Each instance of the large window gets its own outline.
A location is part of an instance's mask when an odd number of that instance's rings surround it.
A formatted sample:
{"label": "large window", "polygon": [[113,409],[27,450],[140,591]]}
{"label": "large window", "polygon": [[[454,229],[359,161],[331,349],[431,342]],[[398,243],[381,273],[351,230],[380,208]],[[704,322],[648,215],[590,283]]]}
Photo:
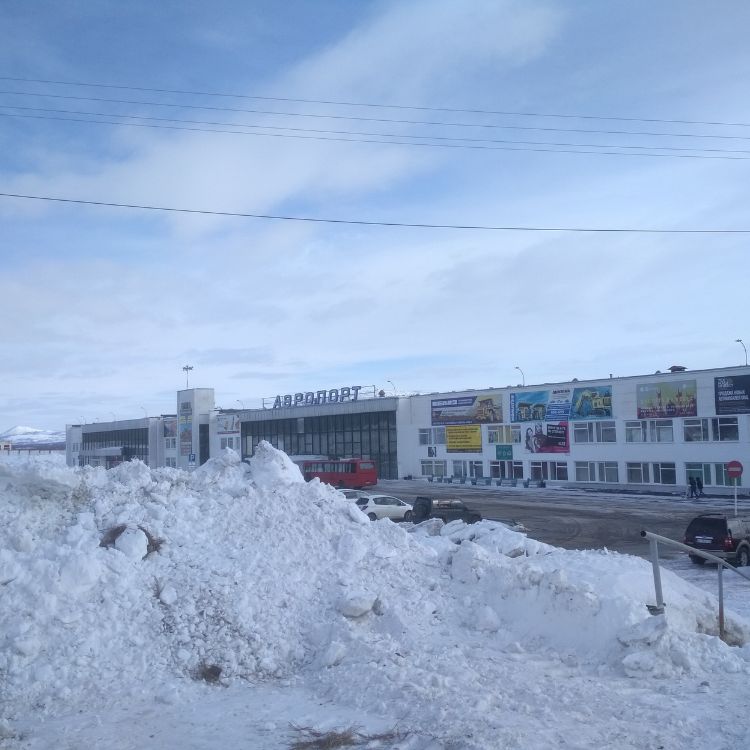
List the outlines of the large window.
{"label": "large window", "polygon": [[422,476],[429,476],[442,477],[446,476],[447,466],[447,462],[443,460],[429,461],[431,460],[421,460],[421,472]]}
{"label": "large window", "polygon": [[684,442],[703,442],[709,440],[708,423],[708,419],[685,419],[684,420]]}
{"label": "large window", "polygon": [[711,485],[711,465],[708,463],[686,463],[686,478],[688,482],[691,477],[701,479],[704,485]]}
{"label": "large window", "polygon": [[490,461],[489,467],[490,469],[490,477],[496,479],[501,479],[506,478],[507,474],[506,465],[506,461]]}
{"label": "large window", "polygon": [[712,425],[712,439],[715,441],[739,441],[738,419],[735,417],[719,417],[711,419]]}
{"label": "large window", "polygon": [[512,461],[512,477],[510,478],[517,479],[523,479],[523,461]]}
{"label": "large window", "polygon": [[[487,427],[488,443],[492,444],[499,443],[508,444],[513,442],[513,431],[511,425],[492,425]],[[519,433],[519,441],[520,439],[520,431]]]}
{"label": "large window", "polygon": [[653,463],[653,482],[659,484],[676,484],[676,467],[674,463]]}
{"label": "large window", "polygon": [[573,428],[573,440],[577,443],[608,442],[616,442],[616,427],[614,421],[602,421],[600,422],[575,422]]}
{"label": "large window", "polygon": [[429,445],[431,442],[431,437],[432,429],[419,429],[419,434],[418,439],[419,445]]}
{"label": "large window", "polygon": [[595,462],[587,462],[575,461],[575,480],[578,482],[592,482],[596,481],[595,467],[596,467]]}
{"label": "large window", "polygon": [[534,481],[543,481],[549,478],[547,462],[537,461],[531,461],[530,466],[530,478]]}
{"label": "large window", "polygon": [[674,442],[673,428],[673,424],[672,420],[650,420],[649,422],[650,438],[652,442]]}
{"label": "large window", "polygon": [[598,472],[598,478],[600,482],[609,483],[619,483],[619,471],[617,462],[598,462],[597,466]]}
{"label": "large window", "polygon": [[512,443],[519,444],[521,443],[521,425],[512,425],[511,433],[512,437]]}
{"label": "large window", "polygon": [[430,445],[445,444],[445,427],[437,427],[433,428],[420,428],[418,432],[418,439],[419,445]]}
{"label": "large window", "polygon": [[469,476],[473,478],[483,478],[484,476],[483,461],[469,461]]}
{"label": "large window", "polygon": [[627,475],[627,483],[640,484],[649,483],[649,463],[626,463]]}
{"label": "large window", "polygon": [[453,474],[454,477],[467,477],[466,461],[460,460],[452,460]]}
{"label": "large window", "polygon": [[566,462],[550,462],[550,475],[551,479],[561,481],[568,481],[568,466]]}
{"label": "large window", "polygon": [[637,443],[646,442],[647,438],[647,425],[646,421],[628,421],[625,423],[626,437],[626,442],[631,443]]}

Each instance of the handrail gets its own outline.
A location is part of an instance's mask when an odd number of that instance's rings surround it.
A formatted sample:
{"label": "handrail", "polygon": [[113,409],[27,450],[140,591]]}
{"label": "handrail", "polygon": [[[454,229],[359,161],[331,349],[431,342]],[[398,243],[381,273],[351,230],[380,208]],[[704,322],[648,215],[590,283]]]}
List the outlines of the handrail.
{"label": "handrail", "polygon": [[750,582],[750,574],[746,573],[731,565],[724,560],[710,553],[689,546],[666,537],[642,530],[640,535],[649,541],[651,552],[656,599],[656,605],[646,605],[652,614],[663,614],[665,606],[662,590],[659,564],[658,547],[659,542],[687,552],[691,555],[699,557],[716,563],[718,568],[719,614],[719,634],[723,640],[724,634],[723,570],[725,568],[731,570]]}

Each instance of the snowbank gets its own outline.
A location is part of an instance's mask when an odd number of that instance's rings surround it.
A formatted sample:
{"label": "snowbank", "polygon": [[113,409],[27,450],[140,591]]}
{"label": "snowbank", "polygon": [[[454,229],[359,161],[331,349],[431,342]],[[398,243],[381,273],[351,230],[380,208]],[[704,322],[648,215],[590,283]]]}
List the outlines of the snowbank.
{"label": "snowbank", "polygon": [[[650,566],[638,558],[604,552],[572,552],[549,547],[494,522],[410,525],[368,521],[356,506],[326,484],[304,482],[297,467],[282,453],[263,443],[249,465],[229,450],[191,474],[172,469],[151,470],[137,461],[110,470],[73,470],[42,463],[0,465],[0,673],[4,687],[2,717],[12,720],[31,710],[55,714],[79,706],[151,697],[172,703],[195,680],[214,682],[284,680],[312,685],[331,700],[385,714],[396,704],[410,726],[441,726],[465,738],[476,734],[477,717],[497,737],[499,718],[492,712],[500,703],[547,705],[539,693],[539,663],[547,674],[566,674],[569,700],[575,703],[588,680],[604,677],[644,679],[750,673],[750,647],[731,647],[717,638],[716,599],[666,571],[662,574],[669,599],[667,616],[650,617],[644,605],[654,599]],[[726,619],[730,642],[742,644],[750,641],[750,625],[730,614]],[[515,732],[506,721],[502,729],[510,743]]]}

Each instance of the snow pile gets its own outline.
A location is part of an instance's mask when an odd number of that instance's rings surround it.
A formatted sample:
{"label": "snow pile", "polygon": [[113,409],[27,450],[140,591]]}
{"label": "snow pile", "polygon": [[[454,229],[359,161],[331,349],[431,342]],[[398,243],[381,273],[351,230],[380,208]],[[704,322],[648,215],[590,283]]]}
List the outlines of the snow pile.
{"label": "snow pile", "polygon": [[[571,705],[593,676],[654,678],[711,674],[750,674],[750,646],[730,647],[717,638],[716,600],[666,570],[662,578],[670,593],[667,616],[650,617],[644,604],[654,600],[650,565],[637,558],[603,552],[571,552],[549,547],[489,520],[470,526],[429,521],[418,526],[368,521],[353,503],[325,484],[304,482],[296,465],[265,443],[248,465],[229,450],[191,474],[168,468],[153,470],[136,461],[110,470],[0,464],[0,669],[6,718],[16,718],[25,710],[56,712],[96,701],[154,696],[169,703],[196,680],[222,682],[279,679],[305,681],[334,701],[385,714],[397,704],[409,726],[439,726],[461,738],[475,734],[478,716],[491,736],[511,742],[519,730],[492,713],[498,704],[528,706],[531,695],[541,711],[552,710],[538,688],[543,674],[565,674]],[[739,645],[750,641],[749,623],[727,615],[728,640]]]}

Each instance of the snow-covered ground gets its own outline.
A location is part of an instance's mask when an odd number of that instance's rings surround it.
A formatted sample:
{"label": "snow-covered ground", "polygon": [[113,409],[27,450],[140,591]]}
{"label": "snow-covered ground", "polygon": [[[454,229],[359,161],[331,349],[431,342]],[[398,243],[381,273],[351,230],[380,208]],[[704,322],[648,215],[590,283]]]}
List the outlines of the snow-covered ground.
{"label": "snow-covered ground", "polygon": [[386,520],[373,523],[337,492],[316,482],[306,484],[285,455],[264,444],[248,466],[230,450],[191,474],[130,462],[108,472],[98,469],[70,470],[56,460],[3,461],[0,469],[0,748],[239,748],[269,750],[288,748],[304,736],[294,726],[338,731],[354,725],[371,734],[395,731],[395,736],[360,746],[414,750],[517,748],[736,748],[749,740],[747,706],[750,699],[750,585],[728,581],[727,643],[717,637],[716,572],[675,560],[662,575],[668,614],[653,618],[645,608],[654,598],[650,564],[639,558],[602,551],[568,551],[543,545],[497,523],[397,525]]}

